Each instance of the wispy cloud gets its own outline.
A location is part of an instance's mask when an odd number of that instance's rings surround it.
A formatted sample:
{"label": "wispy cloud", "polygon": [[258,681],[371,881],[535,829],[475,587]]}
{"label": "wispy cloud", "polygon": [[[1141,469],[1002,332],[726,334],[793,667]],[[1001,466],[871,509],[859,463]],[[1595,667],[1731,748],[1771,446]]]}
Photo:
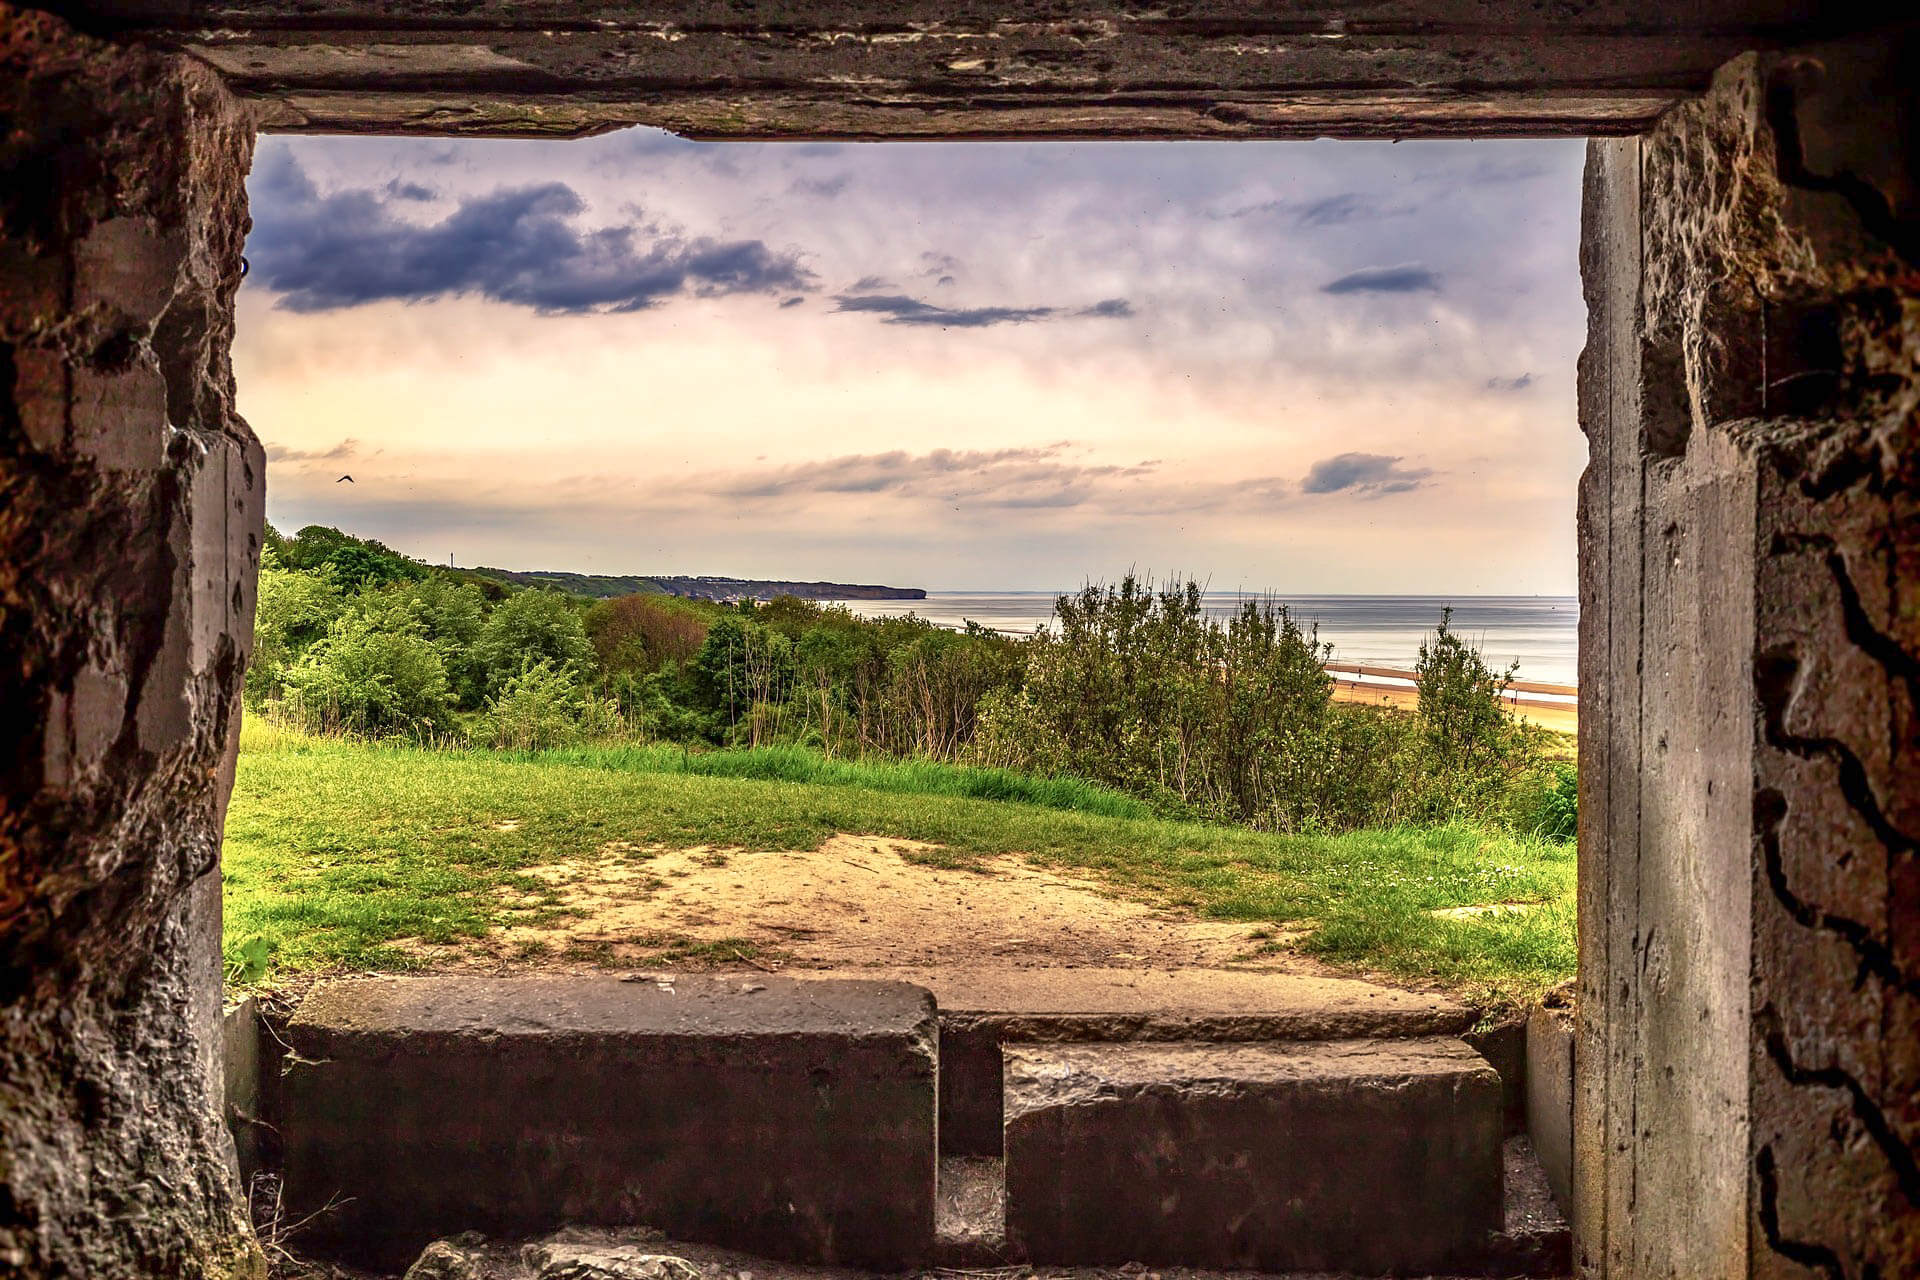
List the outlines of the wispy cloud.
{"label": "wispy cloud", "polygon": [[1301,229],[1321,229],[1408,215],[1418,207],[1407,202],[1387,201],[1373,194],[1358,192],[1343,192],[1328,196],[1305,200],[1271,200],[1241,207],[1223,216],[1235,219],[1266,216],[1282,218]]}
{"label": "wispy cloud", "polygon": [[710,478],[705,492],[727,499],[787,499],[829,495],[882,495],[991,503],[997,506],[1072,506],[1085,499],[1087,481],[1139,470],[1114,466],[1087,466],[1063,460],[1068,443],[984,451],[937,449],[918,454],[897,450],[874,454],[858,454]]}
{"label": "wispy cloud", "polygon": [[852,183],[852,175],[848,173],[841,173],[830,177],[820,178],[804,178],[796,179],[789,188],[790,193],[825,199],[832,199],[844,193]]}
{"label": "wispy cloud", "polygon": [[1301,485],[1301,492],[1309,494],[1353,493],[1374,496],[1411,491],[1420,487],[1434,473],[1428,468],[1401,467],[1402,457],[1362,453],[1345,453],[1314,462]]}
{"label": "wispy cloud", "polygon": [[356,439],[349,437],[324,450],[301,450],[268,443],[264,449],[266,459],[271,463],[291,462],[336,461],[356,457],[360,443]]}
{"label": "wispy cloud", "polygon": [[888,324],[936,326],[946,328],[977,328],[1067,318],[1123,318],[1134,314],[1131,304],[1126,299],[1110,298],[1078,309],[1053,306],[1013,307],[1000,306],[963,308],[942,306],[903,295],[869,295],[843,294],[835,297],[836,311],[880,314]]}
{"label": "wispy cloud", "polygon": [[252,186],[256,229],[248,244],[252,281],[280,294],[279,306],[298,312],[317,312],[394,299],[411,301],[470,294],[547,313],[641,310],[680,294],[794,293],[814,288],[814,277],[794,253],[776,251],[760,240],[720,240],[636,223],[592,228],[580,225],[586,202],[568,185],[554,182],[469,197],[438,223],[418,223],[395,215],[387,200],[418,201],[410,190],[347,189],[321,194],[288,150],[268,151]]}
{"label": "wispy cloud", "polygon": [[1416,264],[1390,267],[1365,268],[1340,277],[1322,286],[1322,292],[1336,295],[1369,292],[1395,293],[1438,292],[1440,288],[1439,277],[1433,272]]}
{"label": "wispy cloud", "polygon": [[419,202],[429,202],[437,199],[438,195],[434,190],[421,184],[395,178],[388,182],[382,190],[392,198]]}
{"label": "wispy cloud", "polygon": [[1493,377],[1487,380],[1486,386],[1489,390],[1505,392],[1516,392],[1524,390],[1531,386],[1534,381],[1533,375],[1529,372],[1512,378]]}

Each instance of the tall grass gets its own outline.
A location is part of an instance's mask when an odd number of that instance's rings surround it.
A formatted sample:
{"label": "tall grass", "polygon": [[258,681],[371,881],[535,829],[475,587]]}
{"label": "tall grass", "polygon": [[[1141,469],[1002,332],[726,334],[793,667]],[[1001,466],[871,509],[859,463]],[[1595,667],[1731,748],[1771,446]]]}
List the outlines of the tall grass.
{"label": "tall grass", "polygon": [[532,763],[548,763],[647,774],[669,774],[856,787],[881,792],[1016,802],[1113,818],[1153,817],[1151,807],[1137,798],[1078,778],[1034,776],[1000,768],[955,765],[921,758],[853,760],[829,757],[817,749],[789,746],[696,751],[666,744],[585,747],[507,754],[505,758]]}

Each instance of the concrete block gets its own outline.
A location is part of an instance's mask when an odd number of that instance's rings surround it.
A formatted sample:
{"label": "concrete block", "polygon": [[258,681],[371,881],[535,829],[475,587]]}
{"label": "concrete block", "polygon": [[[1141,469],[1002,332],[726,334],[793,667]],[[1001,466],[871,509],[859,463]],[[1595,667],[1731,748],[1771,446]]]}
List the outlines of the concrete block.
{"label": "concrete block", "polygon": [[1351,979],[1223,970],[1179,970],[950,968],[942,970],[899,970],[882,975],[923,985],[934,993],[940,1009],[940,1142],[946,1156],[999,1156],[1002,1148],[1002,1046],[1017,1043],[1224,1042],[1390,1038],[1464,1033],[1474,1022],[1473,1011],[1434,994],[1405,992]]}
{"label": "concrete block", "polygon": [[782,1258],[894,1268],[921,1260],[932,1245],[936,1166],[936,1028],[931,995],[901,983],[698,977],[637,981],[608,977],[448,978],[344,980],[317,988],[292,1020],[282,1110],[289,1212],[297,1218],[340,1202],[316,1219],[302,1243],[317,1253],[397,1269],[433,1239],[471,1229],[493,1235],[537,1233],[564,1224],[639,1225]]}
{"label": "concrete block", "polygon": [[1166,1044],[1030,1046],[1005,1050],[1007,1221],[1010,1247],[1037,1263],[1095,1265],[1127,1262],[1232,1269],[1382,1272],[1435,1269],[1475,1257],[1502,1226],[1501,1086],[1497,1073],[1457,1038],[1264,1044]]}
{"label": "concrete block", "polygon": [[1526,1114],[1526,1020],[1521,1016],[1513,1015],[1487,1028],[1462,1033],[1461,1039],[1478,1052],[1501,1077],[1503,1094],[1502,1108],[1504,1132],[1509,1137],[1525,1132]]}
{"label": "concrete block", "polygon": [[1570,1211],[1572,1183],[1572,1115],[1573,1101],[1574,1017],[1572,1009],[1540,1006],[1533,1009],[1526,1027],[1527,1088],[1526,1107],[1528,1133],[1555,1199],[1564,1213]]}
{"label": "concrete block", "polygon": [[222,1012],[221,1039],[224,1092],[224,1117],[233,1140],[238,1171],[243,1187],[262,1166],[260,1136],[263,1108],[259,1011],[254,997],[246,997]]}

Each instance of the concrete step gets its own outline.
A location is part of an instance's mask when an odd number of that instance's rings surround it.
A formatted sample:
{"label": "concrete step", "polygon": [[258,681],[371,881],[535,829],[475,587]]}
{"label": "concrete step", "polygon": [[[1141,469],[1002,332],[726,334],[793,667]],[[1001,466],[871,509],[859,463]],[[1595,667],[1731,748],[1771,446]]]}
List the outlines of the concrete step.
{"label": "concrete step", "polygon": [[[1488,1238],[1480,1255],[1458,1258],[1454,1266],[1464,1276],[1564,1280],[1572,1274],[1570,1226],[1553,1199],[1546,1171],[1525,1135],[1506,1138],[1504,1145],[1504,1229]],[[1003,1268],[1028,1261],[1012,1248],[1005,1234],[1005,1165],[1001,1158],[943,1157],[939,1165],[939,1200],[932,1265],[948,1271],[975,1271]],[[1196,1272],[1182,1267],[1181,1280],[1195,1280]],[[1094,1270],[1094,1277],[1112,1276],[1112,1270]]]}
{"label": "concrete step", "polygon": [[[1552,1199],[1545,1170],[1526,1136],[1514,1136],[1504,1141],[1504,1228],[1487,1239],[1482,1253],[1457,1259],[1454,1265],[1462,1276],[1564,1280],[1572,1274],[1570,1226]],[[1002,1159],[973,1157],[942,1157],[939,1167],[939,1193],[933,1265],[951,1271],[994,1269],[1028,1261],[1011,1247],[1005,1233],[1005,1167]],[[1179,1275],[1191,1280],[1197,1273],[1183,1267]],[[1098,1270],[1095,1276],[1109,1276],[1112,1271]]]}
{"label": "concrete step", "polygon": [[[1439,995],[1398,990],[1358,980],[1257,970],[1056,968],[1024,969],[982,966],[925,970],[908,968],[860,971],[866,976],[911,983],[932,991],[938,1004],[940,1031],[940,1145],[943,1156],[999,1156],[1002,1149],[1002,1046],[1035,1043],[1257,1042],[1416,1037],[1461,1034],[1474,1024],[1475,1012]],[[854,971],[818,973],[829,979],[851,976]]]}
{"label": "concrete step", "polygon": [[1022,1045],[1004,1050],[1006,1217],[1009,1249],[1033,1262],[1066,1265],[1141,1263],[1173,1266],[1385,1273],[1441,1270],[1478,1261],[1504,1223],[1500,1077],[1458,1038],[1431,1037],[1280,1043],[1159,1043]]}
{"label": "concrete step", "polygon": [[566,1224],[644,1225],[776,1256],[892,1268],[919,1263],[931,1249],[935,1199],[937,1025],[927,992],[893,982],[683,977],[669,981],[550,976],[391,978],[339,981],[317,987],[290,1022],[283,1092],[287,1218],[314,1216],[300,1239],[305,1250],[378,1268],[398,1269],[435,1238],[475,1229],[491,1235],[532,1234]]}

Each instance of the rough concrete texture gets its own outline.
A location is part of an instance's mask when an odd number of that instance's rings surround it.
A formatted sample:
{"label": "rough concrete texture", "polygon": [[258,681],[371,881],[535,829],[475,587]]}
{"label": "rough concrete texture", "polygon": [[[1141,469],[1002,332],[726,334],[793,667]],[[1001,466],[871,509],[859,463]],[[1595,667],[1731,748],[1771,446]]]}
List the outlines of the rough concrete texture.
{"label": "rough concrete texture", "polygon": [[1574,1017],[1571,1008],[1540,1006],[1531,1011],[1526,1027],[1526,1069],[1525,1112],[1527,1133],[1556,1203],[1564,1210],[1571,1205]]}
{"label": "rough concrete texture", "polygon": [[1499,1078],[1473,1050],[1454,1038],[1229,1046],[1185,1044],[1032,1046],[1006,1049],[1006,1223],[1011,1247],[1038,1262],[1083,1264],[1139,1262],[1270,1270],[1340,1268],[1372,1273],[1437,1268],[1479,1255],[1503,1223]]}
{"label": "rough concrete texture", "polygon": [[1000,966],[874,970],[870,976],[910,982],[932,990],[940,1010],[940,1139],[944,1155],[995,1156],[1001,1153],[1003,1043],[1062,1042],[1321,1040],[1465,1033],[1475,1013],[1441,995],[1397,990],[1354,979],[1245,970],[1201,969],[1013,968]]}
{"label": "rough concrete texture", "polygon": [[1911,35],[1733,62],[1708,97],[1675,110],[1642,140],[1593,144],[1583,260],[1591,317],[1580,402],[1593,460],[1582,487],[1581,981],[1576,1049],[1574,1214],[1584,1275],[1885,1277],[1909,1272],[1920,1250],[1920,607],[1920,234],[1916,49]]}
{"label": "rough concrete texture", "polygon": [[221,1024],[222,1067],[224,1118],[233,1141],[237,1171],[243,1187],[262,1168],[265,1104],[262,1082],[261,1021],[256,999],[247,996],[224,1011]]}
{"label": "rough concrete texture", "polygon": [[0,745],[6,759],[0,790],[0,1274],[31,1276],[207,1276],[251,1272],[262,1263],[241,1215],[220,1103],[218,846],[251,630],[262,506],[263,455],[234,409],[228,350],[246,215],[243,187],[253,128],[210,72],[191,61],[97,44],[44,15],[0,6]]}
{"label": "rough concrete texture", "polygon": [[530,1233],[567,1223],[642,1224],[779,1256],[888,1266],[919,1261],[931,1246],[935,1191],[936,1031],[931,997],[902,983],[700,978],[450,978],[346,980],[317,987],[289,1025],[282,1129],[288,1211],[296,1219],[351,1196],[315,1220],[302,1242],[319,1254],[399,1267],[435,1237],[465,1230]]}
{"label": "rough concrete texture", "polygon": [[1567,0],[1548,6],[1533,0],[1293,0],[1281,7],[1255,0],[1204,0],[1167,8],[1093,0],[1016,0],[1012,3],[876,0],[681,0],[668,6],[627,0],[480,0],[459,4],[364,0],[82,0],[62,6],[98,24],[188,50],[228,75],[274,129],[378,132],[571,134],[642,122],[707,137],[1179,136],[1205,138],[1620,133],[1644,127],[1682,95],[1704,89],[1715,67],[1741,51],[1872,23],[1872,8],[1793,0]]}
{"label": "rough concrete texture", "polygon": [[1461,1038],[1479,1053],[1499,1073],[1502,1084],[1502,1111],[1504,1131],[1509,1137],[1524,1132],[1526,1120],[1527,1058],[1526,1053],[1526,1019],[1516,1014],[1508,1014],[1491,1026],[1461,1032]]}
{"label": "rough concrete texture", "polygon": [[[530,1241],[490,1240],[470,1234],[435,1243],[407,1274],[406,1280],[813,1280],[882,1280],[875,1272],[792,1263],[665,1237],[658,1232],[568,1229]],[[1357,1280],[1353,1273],[1258,1273],[1176,1268],[1152,1269],[1134,1262],[1111,1268],[1016,1267],[924,1270],[905,1274],[915,1280],[950,1280],[981,1275],[991,1280]],[[1474,1276],[1566,1275],[1519,1268],[1467,1273]],[[1422,1280],[1466,1280],[1463,1276],[1425,1276]]]}

